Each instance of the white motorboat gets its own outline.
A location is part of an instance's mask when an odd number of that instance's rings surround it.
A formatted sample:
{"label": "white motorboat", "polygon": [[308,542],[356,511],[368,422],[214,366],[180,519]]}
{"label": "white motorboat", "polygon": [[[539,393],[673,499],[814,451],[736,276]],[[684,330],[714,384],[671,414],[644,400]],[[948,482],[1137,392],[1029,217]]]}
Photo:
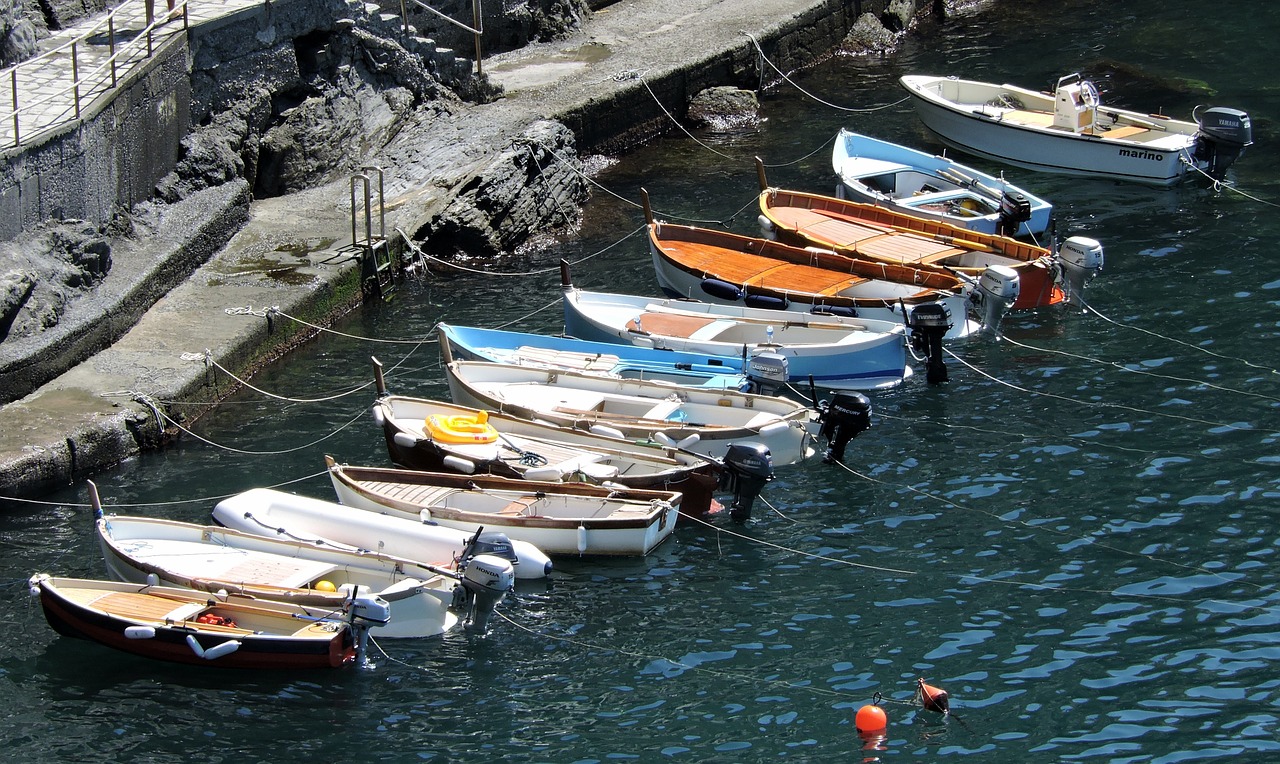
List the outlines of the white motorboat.
{"label": "white motorboat", "polygon": [[732,444],[750,442],[767,447],[776,465],[800,462],[813,454],[813,437],[817,432],[816,411],[786,398],[696,387],[684,387],[659,381],[611,378],[573,372],[479,362],[453,361],[444,366],[452,397],[458,404],[509,414],[566,428],[600,432],[606,431],[629,440],[672,445],[715,458],[723,458]]}
{"label": "white motorboat", "polygon": [[1191,122],[1104,105],[1095,84],[1075,73],[1060,78],[1052,92],[1039,92],[1008,84],[997,84],[942,76],[910,75],[900,78],[923,124],[946,144],[989,159],[1034,170],[1169,186],[1198,171],[1218,181],[1253,140],[1249,115],[1237,109],[1219,107],[1196,109]]}
{"label": "white motorboat", "polygon": [[839,182],[837,195],[857,202],[887,205],[918,217],[939,220],[973,231],[1011,236],[1039,236],[1049,229],[1053,205],[1022,188],[982,171],[959,163],[947,157],[935,155],[841,128],[834,143],[832,165]]}

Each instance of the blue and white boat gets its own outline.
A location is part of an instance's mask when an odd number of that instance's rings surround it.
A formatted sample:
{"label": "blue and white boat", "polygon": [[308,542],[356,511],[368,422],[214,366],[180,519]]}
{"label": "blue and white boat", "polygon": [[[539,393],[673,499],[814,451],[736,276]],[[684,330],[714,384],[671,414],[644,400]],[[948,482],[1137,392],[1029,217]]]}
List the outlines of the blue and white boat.
{"label": "blue and white boat", "polygon": [[910,373],[903,323],[893,321],[662,298],[591,292],[568,285],[564,289],[565,326],[569,334],[588,339],[684,352],[745,356],[750,366],[769,365],[781,368],[775,375],[804,390],[811,380],[819,388],[837,390],[872,390],[898,386]]}
{"label": "blue and white boat", "polygon": [[832,159],[833,168],[839,181],[838,196],[855,201],[891,206],[914,216],[942,221],[981,233],[1039,237],[1049,228],[1052,212],[1050,203],[1004,180],[949,159],[842,129],[835,140]]}
{"label": "blue and white boat", "polygon": [[682,385],[751,391],[752,383],[743,372],[744,360],[740,353],[730,356],[666,350],[573,338],[452,325],[440,322],[436,328],[442,355],[446,362],[453,360],[469,360],[575,371],[630,379],[661,380]]}

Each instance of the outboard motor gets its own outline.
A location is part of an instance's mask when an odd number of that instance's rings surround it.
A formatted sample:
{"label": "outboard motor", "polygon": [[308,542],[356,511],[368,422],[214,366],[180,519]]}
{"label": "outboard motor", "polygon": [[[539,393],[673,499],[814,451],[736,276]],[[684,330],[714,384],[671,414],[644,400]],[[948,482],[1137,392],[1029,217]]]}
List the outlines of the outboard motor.
{"label": "outboard motor", "polygon": [[927,303],[918,306],[911,311],[907,326],[910,331],[910,344],[915,351],[924,353],[926,360],[926,379],[929,384],[939,384],[947,381],[948,375],[943,357],[942,346],[943,338],[953,325],[948,307],[942,303]]}
{"label": "outboard motor", "polygon": [[734,493],[734,500],[731,509],[731,519],[737,522],[744,522],[750,517],[755,500],[765,485],[774,478],[770,449],[762,443],[731,443],[723,460],[723,467],[720,474],[720,490]]}
{"label": "outboard motor", "polygon": [[1000,324],[1005,314],[1018,298],[1020,291],[1020,282],[1017,273],[1007,266],[994,265],[986,268],[979,278],[977,285],[970,295],[970,301],[977,315],[983,330],[998,334]]}
{"label": "outboard motor", "polygon": [[391,616],[390,604],[386,600],[362,587],[355,587],[348,609],[349,622],[355,644],[358,666],[366,666],[366,653],[369,628],[385,626],[390,622]]}
{"label": "outboard motor", "polygon": [[1223,107],[1213,107],[1192,113],[1199,127],[1196,137],[1193,156],[1198,161],[1206,163],[1205,172],[1215,180],[1222,180],[1227,170],[1252,142],[1251,123],[1249,115],[1241,110]]}
{"label": "outboard motor", "polygon": [[788,379],[788,361],[786,357],[778,353],[770,351],[761,351],[752,356],[746,365],[746,376],[750,383],[751,392],[762,395],[774,396],[778,394],[786,384]]}
{"label": "outboard motor", "polygon": [[513,567],[519,564],[519,556],[510,540],[505,534],[498,532],[484,532],[480,530],[470,540],[459,562],[460,569],[468,564],[472,558],[482,555],[487,555],[496,557],[506,561]]}
{"label": "outboard motor", "polygon": [[867,396],[858,392],[838,392],[830,402],[819,403],[821,414],[821,425],[819,436],[827,441],[828,449],[824,457],[824,462],[843,462],[845,450],[849,441],[871,427],[871,403]]}
{"label": "outboard motor", "polygon": [[467,616],[464,623],[466,630],[482,634],[487,631],[490,619],[498,604],[514,586],[515,574],[513,565],[505,559],[493,555],[483,554],[472,558],[462,571],[462,586],[470,603]]}
{"label": "outboard motor", "polygon": [[1005,191],[1002,195],[1000,205],[998,233],[1007,236],[1015,236],[1021,224],[1031,219],[1032,211],[1030,201],[1021,193]]}
{"label": "outboard motor", "polygon": [[1066,294],[1066,300],[1070,303],[1081,303],[1085,285],[1103,269],[1103,249],[1101,244],[1092,238],[1082,237],[1069,237],[1057,251],[1057,258],[1062,274],[1062,286]]}

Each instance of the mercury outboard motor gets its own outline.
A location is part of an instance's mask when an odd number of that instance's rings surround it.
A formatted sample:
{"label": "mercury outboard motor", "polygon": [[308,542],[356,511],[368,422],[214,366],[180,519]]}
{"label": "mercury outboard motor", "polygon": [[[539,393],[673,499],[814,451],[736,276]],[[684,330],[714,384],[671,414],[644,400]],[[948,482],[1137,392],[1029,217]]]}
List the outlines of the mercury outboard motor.
{"label": "mercury outboard motor", "polygon": [[1206,163],[1205,172],[1215,180],[1221,180],[1228,169],[1252,142],[1251,123],[1249,115],[1241,110],[1223,107],[1211,107],[1199,113],[1198,108],[1193,115],[1199,127],[1192,156],[1198,161]]}
{"label": "mercury outboard motor", "polygon": [[1103,269],[1103,246],[1095,239],[1084,237],[1070,237],[1062,244],[1057,253],[1057,260],[1061,268],[1062,276],[1062,286],[1066,294],[1066,300],[1070,303],[1082,303],[1084,289],[1087,283]]}
{"label": "mercury outboard motor", "polygon": [[747,442],[749,443],[732,443],[722,461],[723,467],[720,474],[720,489],[735,494],[730,516],[736,522],[744,522],[750,517],[755,500],[765,485],[773,479],[773,468],[770,450],[763,444]]}
{"label": "mercury outboard motor", "polygon": [[786,357],[778,353],[770,351],[761,351],[751,357],[746,365],[745,373],[750,383],[752,392],[762,395],[773,396],[778,394],[787,383],[788,375],[788,361]]}
{"label": "mercury outboard motor", "polygon": [[927,303],[916,307],[911,311],[907,326],[910,331],[910,341],[912,349],[924,353],[926,360],[926,379],[929,384],[937,384],[946,382],[948,378],[947,371],[943,357],[942,344],[943,338],[953,325],[948,307],[942,303]]}
{"label": "mercury outboard motor", "polygon": [[1000,324],[1005,314],[1018,298],[1020,291],[1020,281],[1017,273],[1007,266],[994,265],[986,268],[981,275],[976,286],[970,294],[970,302],[976,313],[983,330],[998,334]]}
{"label": "mercury outboard motor", "polygon": [[1007,236],[1015,236],[1022,223],[1030,220],[1032,213],[1030,201],[1021,193],[1005,191],[1002,195],[1000,202],[998,233]]}
{"label": "mercury outboard motor", "polygon": [[513,565],[506,560],[492,555],[482,554],[471,558],[461,572],[462,576],[462,587],[470,604],[464,624],[466,630],[483,634],[488,628],[489,621],[498,604],[514,586],[515,574]]}
{"label": "mercury outboard motor", "polygon": [[848,442],[858,435],[871,427],[871,403],[867,396],[858,392],[838,392],[829,403],[825,401],[819,404],[821,423],[819,436],[827,441],[828,449],[824,457],[824,462],[842,462]]}

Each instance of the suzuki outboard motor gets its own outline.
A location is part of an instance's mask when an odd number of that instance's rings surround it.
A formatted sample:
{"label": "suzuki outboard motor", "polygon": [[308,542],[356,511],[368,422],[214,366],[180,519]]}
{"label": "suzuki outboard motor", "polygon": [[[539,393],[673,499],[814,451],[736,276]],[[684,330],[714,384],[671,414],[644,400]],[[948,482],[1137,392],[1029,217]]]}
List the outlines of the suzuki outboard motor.
{"label": "suzuki outboard motor", "polygon": [[773,479],[773,468],[770,450],[761,443],[731,443],[723,460],[723,468],[720,474],[720,489],[735,494],[731,512],[731,519],[737,522],[744,522],[750,517],[755,500],[765,485]]}
{"label": "suzuki outboard motor", "polygon": [[848,442],[862,432],[870,428],[871,403],[867,396],[858,392],[838,392],[829,403],[823,402],[819,404],[821,415],[821,427],[818,435],[827,441],[828,449],[824,457],[824,462],[842,462]]}
{"label": "suzuki outboard motor", "polygon": [[970,295],[970,302],[984,331],[998,334],[1000,324],[1005,314],[1018,298],[1020,291],[1020,282],[1017,273],[1007,266],[995,265],[986,268],[981,275],[976,286]]}
{"label": "suzuki outboard motor", "polygon": [[910,341],[912,349],[924,353],[926,360],[926,378],[929,384],[939,384],[947,381],[947,370],[943,359],[942,344],[943,337],[952,327],[950,312],[944,303],[926,303],[915,308],[911,311],[907,326],[910,331]]}
{"label": "suzuki outboard motor", "polygon": [[1002,195],[1000,202],[998,233],[1005,236],[1012,236],[1016,235],[1021,224],[1030,220],[1032,213],[1030,201],[1021,193],[1005,191]]}
{"label": "suzuki outboard motor", "polygon": [[515,578],[514,568],[510,562],[494,555],[482,554],[471,558],[461,572],[462,576],[462,586],[470,605],[464,625],[467,630],[482,634],[487,631],[490,619],[498,604],[513,587]]}
{"label": "suzuki outboard motor", "polygon": [[1241,110],[1223,107],[1212,107],[1201,112],[1195,111],[1193,115],[1199,127],[1196,137],[1193,156],[1198,161],[1206,163],[1205,172],[1214,179],[1221,181],[1227,170],[1252,142],[1251,121],[1249,115]]}
{"label": "suzuki outboard motor", "polygon": [[1085,237],[1070,237],[1062,244],[1057,253],[1057,258],[1062,274],[1062,286],[1068,302],[1078,304],[1083,301],[1083,292],[1086,284],[1103,269],[1103,246],[1096,240]]}
{"label": "suzuki outboard motor", "polygon": [[786,357],[778,353],[770,351],[761,351],[751,357],[746,365],[746,375],[751,385],[751,391],[761,395],[774,396],[778,394],[787,383],[788,375],[788,361]]}

